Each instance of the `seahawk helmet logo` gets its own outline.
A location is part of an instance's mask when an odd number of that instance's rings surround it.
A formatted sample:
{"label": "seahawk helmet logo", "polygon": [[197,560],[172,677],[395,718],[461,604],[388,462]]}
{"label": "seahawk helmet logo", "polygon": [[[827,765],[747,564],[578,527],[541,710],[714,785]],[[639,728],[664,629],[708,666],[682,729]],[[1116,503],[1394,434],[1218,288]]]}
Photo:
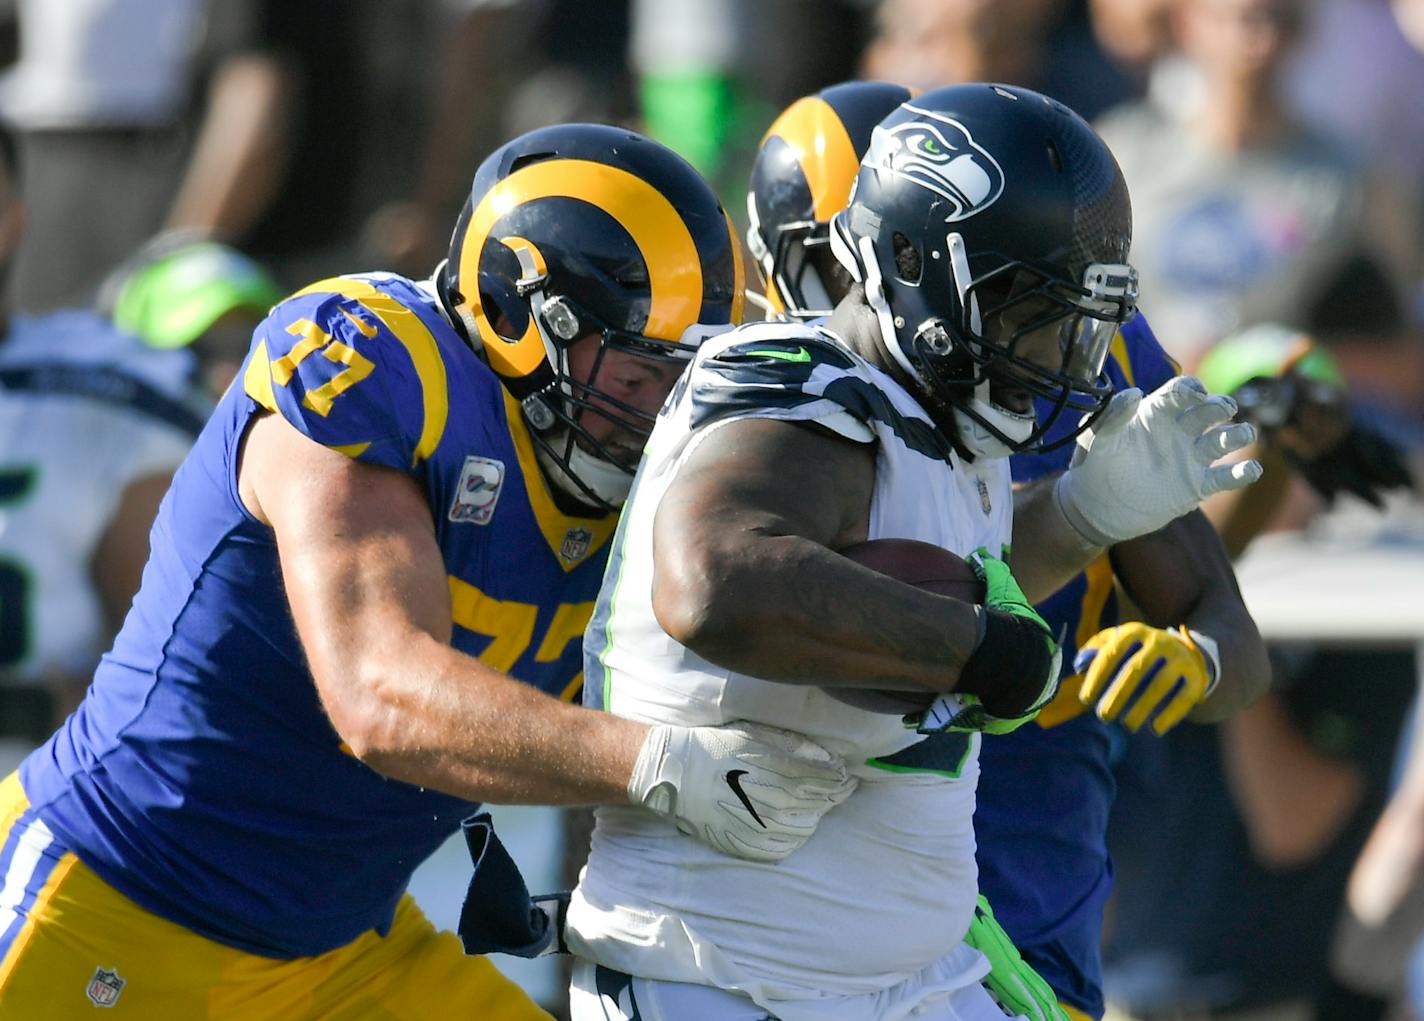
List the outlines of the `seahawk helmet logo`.
{"label": "seahawk helmet logo", "polygon": [[968,130],[954,119],[906,107],[920,117],[891,127],[876,126],[863,165],[909,180],[947,199],[953,207],[945,222],[961,221],[985,209],[997,200],[1003,191],[1004,175],[1001,167],[991,154],[974,142]]}

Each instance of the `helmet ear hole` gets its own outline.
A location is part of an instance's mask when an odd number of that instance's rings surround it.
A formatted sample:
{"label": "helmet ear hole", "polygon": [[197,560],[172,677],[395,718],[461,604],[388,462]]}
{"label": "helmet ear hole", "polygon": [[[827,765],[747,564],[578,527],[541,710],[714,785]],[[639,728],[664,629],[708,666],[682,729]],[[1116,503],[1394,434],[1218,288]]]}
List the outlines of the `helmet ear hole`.
{"label": "helmet ear hole", "polygon": [[1061,154],[1058,147],[1052,139],[1047,139],[1046,144],[1047,156],[1052,169],[1057,173],[1063,173],[1063,163]]}
{"label": "helmet ear hole", "polygon": [[504,279],[490,272],[482,272],[479,279],[480,287],[479,300],[491,329],[503,339],[511,343],[518,341],[528,329],[530,314],[527,302],[521,300],[505,283]]}
{"label": "helmet ear hole", "polygon": [[923,261],[919,252],[907,236],[899,232],[894,232],[892,239],[893,253],[897,276],[906,284],[916,285],[920,282],[923,266]]}

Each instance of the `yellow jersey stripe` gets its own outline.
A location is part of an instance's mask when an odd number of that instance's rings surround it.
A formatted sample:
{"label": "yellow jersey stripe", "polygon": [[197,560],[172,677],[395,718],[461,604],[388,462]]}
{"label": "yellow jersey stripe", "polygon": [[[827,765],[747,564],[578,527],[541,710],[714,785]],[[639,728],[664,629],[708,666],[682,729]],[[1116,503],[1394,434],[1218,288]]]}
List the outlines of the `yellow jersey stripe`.
{"label": "yellow jersey stripe", "polygon": [[1115,334],[1110,349],[1110,356],[1120,369],[1129,388],[1135,386],[1135,376],[1123,334],[1119,329]]}
{"label": "yellow jersey stripe", "polygon": [[387,327],[407,352],[421,384],[423,411],[422,429],[414,452],[413,465],[432,455],[444,433],[448,416],[448,385],[444,363],[434,336],[414,312],[367,281],[337,277],[318,282],[297,292],[297,296],[322,293],[330,293],[358,301]]}
{"label": "yellow jersey stripe", "polygon": [[268,355],[266,343],[262,340],[250,357],[247,369],[244,374],[243,384],[246,394],[269,412],[277,412],[278,408],[273,390],[271,361]]}
{"label": "yellow jersey stripe", "polygon": [[[572,570],[600,549],[614,533],[619,515],[610,514],[600,518],[580,518],[563,513],[556,504],[536,458],[534,447],[517,400],[506,389],[504,396],[507,420],[531,507],[541,531],[556,558],[566,572]],[[573,560],[567,559],[561,551],[565,540],[572,530],[586,530],[591,537],[581,556]]]}

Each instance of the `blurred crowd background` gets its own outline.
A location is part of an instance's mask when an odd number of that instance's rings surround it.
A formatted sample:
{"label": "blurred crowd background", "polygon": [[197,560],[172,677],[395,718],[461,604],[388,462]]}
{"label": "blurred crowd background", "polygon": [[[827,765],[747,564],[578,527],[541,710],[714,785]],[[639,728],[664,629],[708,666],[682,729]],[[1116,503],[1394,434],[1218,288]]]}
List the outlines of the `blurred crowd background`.
{"label": "blurred crowd background", "polygon": [[[518,132],[570,119],[624,123],[672,145],[708,176],[743,229],[747,175],[758,141],[776,114],[796,98],[850,77],[877,78],[919,88],[982,79],[1025,85],[1060,99],[1094,123],[1117,154],[1132,192],[1142,307],[1169,353],[1228,392],[1262,428],[1261,455],[1274,470],[1250,497],[1209,508],[1238,561],[1245,595],[1275,653],[1276,686],[1262,703],[1219,728],[1184,726],[1165,737],[1119,735],[1119,799],[1111,839],[1119,874],[1104,945],[1116,1018],[1351,1018],[1364,1001],[1387,1002],[1393,1018],[1424,1018],[1424,967],[1413,950],[1424,921],[1424,753],[1413,755],[1424,619],[1424,519],[1419,500],[1424,428],[1424,0],[0,0],[0,117],[9,126],[0,199],[0,263],[6,271],[0,358],[0,735],[16,752],[42,737],[81,691],[137,586],[148,520],[206,405],[232,380],[254,323],[281,294],[335,273],[384,269],[424,278],[439,262],[479,157]],[[539,885],[567,883],[580,838],[554,812],[512,813],[508,839]],[[454,920],[466,869],[457,847],[417,876],[416,891],[436,920]],[[60,424],[36,426],[33,408],[59,395],[73,401]],[[556,972],[517,971],[559,1010]]]}

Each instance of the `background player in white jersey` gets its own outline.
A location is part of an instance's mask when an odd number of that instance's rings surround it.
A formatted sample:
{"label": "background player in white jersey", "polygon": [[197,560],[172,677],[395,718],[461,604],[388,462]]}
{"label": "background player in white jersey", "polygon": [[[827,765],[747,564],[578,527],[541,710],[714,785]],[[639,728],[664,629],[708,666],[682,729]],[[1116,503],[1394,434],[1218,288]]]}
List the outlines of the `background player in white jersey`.
{"label": "background player in white jersey", "polygon": [[[1250,427],[1225,425],[1235,406],[1182,377],[1145,399],[1133,389],[1114,396],[1101,371],[1116,328],[1135,313],[1135,275],[1125,262],[1132,232],[1127,192],[1113,158],[1080,117],[1030,90],[977,84],[934,91],[904,104],[877,126],[849,208],[833,220],[831,247],[857,284],[823,327],[758,324],[706,345],[661,415],[632,494],[586,643],[586,695],[614,713],[661,724],[750,719],[800,729],[851,762],[861,784],[801,849],[774,867],[743,864],[704,849],[639,809],[600,810],[590,860],[569,911],[569,944],[580,957],[571,998],[575,1020],[638,1017],[866,1021],[914,1016],[933,1021],[1002,1017],[980,983],[990,966],[964,939],[975,913],[973,810],[980,730],[1003,732],[1031,718],[1056,688],[1056,641],[1023,596],[1043,597],[1112,542],[1155,529],[1195,507],[1205,494],[1253,482],[1258,464],[1212,465],[1251,438]],[[868,538],[918,538],[963,554],[1002,550],[1013,532],[1019,585],[995,556],[975,555],[989,587],[982,610],[871,573],[834,552]],[[1071,470],[1011,495],[1007,454],[1039,447],[1047,428],[1067,415],[1084,417]],[[904,720],[849,707],[821,687],[922,688],[931,711]],[[1043,422],[1034,415],[1034,396],[1053,401]],[[1051,1016],[1052,999],[1023,1007]]]}
{"label": "background player in white jersey", "polygon": [[[0,302],[0,772],[6,772],[72,708],[129,605],[148,551],[147,533],[171,475],[203,422],[181,399],[192,362],[187,353],[154,351],[119,333],[105,316],[79,308],[38,316],[14,315]],[[0,124],[0,281],[5,280],[23,236],[25,218],[14,140]]]}

